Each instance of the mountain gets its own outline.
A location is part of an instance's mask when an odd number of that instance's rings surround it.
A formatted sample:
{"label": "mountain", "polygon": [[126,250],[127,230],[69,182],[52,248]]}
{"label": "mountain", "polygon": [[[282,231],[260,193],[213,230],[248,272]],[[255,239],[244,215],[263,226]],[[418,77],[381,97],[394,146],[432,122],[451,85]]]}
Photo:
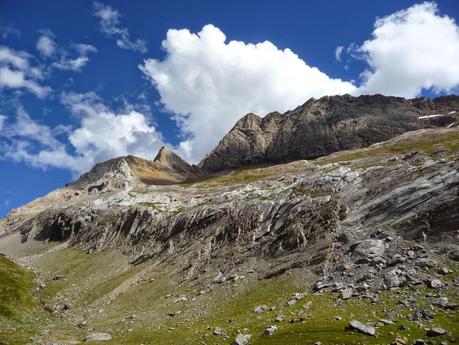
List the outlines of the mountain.
{"label": "mountain", "polygon": [[[346,95],[343,96],[329,96],[318,99],[311,99],[301,106],[284,114],[276,112],[268,114],[263,118],[251,113],[241,118],[231,130],[198,166],[211,171],[231,169],[251,164],[287,162],[299,159],[312,159],[339,151],[366,147],[372,144],[390,139],[408,131],[435,126],[443,126],[455,122],[457,115],[448,113],[459,108],[459,97],[455,96],[440,97],[433,100],[423,98],[408,100],[397,97],[387,97],[380,95],[354,97]],[[445,115],[426,118],[419,117],[438,114]]]}
{"label": "mountain", "polygon": [[[458,96],[411,100],[379,96],[338,96],[312,100],[284,115],[272,114],[262,119],[253,114],[243,117],[199,166],[191,166],[167,148],[162,148],[153,161],[130,156],[116,158],[99,164],[72,183],[11,212],[0,224],[0,282],[0,341],[8,343],[75,343],[94,338],[105,338],[109,344],[248,344],[287,344],[356,344],[411,344],[423,337],[436,344],[457,339],[459,248],[459,127],[455,126]],[[307,161],[300,158],[308,154],[321,156]]]}

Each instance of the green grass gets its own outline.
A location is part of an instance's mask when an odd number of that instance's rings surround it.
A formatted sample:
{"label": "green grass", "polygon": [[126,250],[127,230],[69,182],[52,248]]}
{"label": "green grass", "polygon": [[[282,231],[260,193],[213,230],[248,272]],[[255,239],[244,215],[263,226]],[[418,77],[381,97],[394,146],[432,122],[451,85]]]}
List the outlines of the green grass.
{"label": "green grass", "polygon": [[183,188],[194,187],[200,189],[216,188],[218,187],[245,184],[251,183],[259,180],[273,175],[273,173],[264,171],[262,169],[251,166],[248,167],[240,168],[225,174],[208,178],[204,180],[192,182],[184,182],[177,184]]}
{"label": "green grass", "polygon": [[391,144],[387,144],[376,148],[369,148],[351,151],[352,152],[345,152],[334,156],[316,159],[315,162],[321,165],[345,161],[352,161],[365,158],[372,157],[406,153],[414,151],[424,152],[431,155],[435,152],[435,145],[441,145],[452,153],[459,148],[459,132],[455,132],[448,134],[432,135],[415,140]]}
{"label": "green grass", "polygon": [[[197,295],[198,290],[204,288],[192,282],[177,283],[178,277],[173,264],[163,267],[155,267],[151,261],[137,266],[129,266],[127,257],[115,250],[106,251],[89,254],[79,249],[69,248],[63,250],[50,253],[38,259],[37,266],[47,276],[64,275],[60,280],[46,280],[47,287],[37,293],[37,297],[48,303],[56,302],[61,297],[66,297],[72,308],[64,314],[61,310],[53,317],[36,307],[33,298],[28,291],[33,288],[32,275],[1,257],[1,272],[8,272],[6,277],[15,277],[14,282],[4,279],[5,275],[0,276],[12,288],[24,297],[10,300],[9,305],[31,305],[30,320],[17,323],[5,333],[0,332],[0,340],[26,339],[44,329],[52,329],[47,340],[80,340],[91,330],[111,333],[114,339],[103,344],[229,344],[239,331],[253,335],[251,344],[312,344],[317,341],[327,344],[390,344],[398,334],[407,337],[410,345],[416,338],[425,337],[425,332],[412,321],[407,320],[408,310],[396,303],[405,298],[402,293],[409,295],[419,291],[416,308],[423,308],[429,305],[426,295],[433,291],[423,286],[402,289],[398,292],[384,292],[379,295],[379,302],[373,306],[367,299],[354,297],[337,305],[338,294],[326,293],[315,295],[311,293],[292,307],[285,304],[293,293],[305,291],[310,283],[307,272],[260,280],[250,274],[236,283],[212,284],[212,292]],[[387,318],[385,310],[399,311],[403,316],[397,323],[379,328],[377,338],[345,330],[351,318],[365,322],[376,322],[381,318]],[[449,331],[450,335],[433,339],[436,344],[459,336],[457,312],[448,312],[438,309],[432,323],[424,326],[437,325]],[[68,313],[88,320],[88,327],[81,330],[66,321]],[[253,313],[254,307],[261,304],[274,306],[275,310],[259,314]],[[211,333],[214,327],[221,327],[229,337],[227,342]],[[453,303],[459,302],[452,288],[441,292],[442,296],[448,296]],[[265,328],[274,324],[280,329],[271,336],[263,335]],[[177,304],[172,303],[176,298],[185,293],[190,300]],[[132,314],[137,314],[134,324],[127,324],[123,319]],[[127,287],[109,299],[105,298],[120,286]],[[272,322],[277,315],[283,315],[287,321],[279,323]],[[305,322],[289,323],[290,319],[305,317]],[[132,285],[134,277],[138,278],[140,273],[144,279]],[[401,323],[408,328],[402,331],[397,329]],[[182,311],[177,316],[171,317],[167,314]],[[310,307],[306,310],[302,306],[310,302]],[[334,316],[340,316],[343,320],[334,320]],[[458,267],[449,267],[456,272]],[[62,315],[64,321],[58,320]]]}
{"label": "green grass", "polygon": [[30,293],[30,290],[34,287],[32,273],[23,269],[5,257],[0,256],[0,317],[4,317],[12,319],[20,319],[21,315],[30,311],[37,307],[37,306]]}

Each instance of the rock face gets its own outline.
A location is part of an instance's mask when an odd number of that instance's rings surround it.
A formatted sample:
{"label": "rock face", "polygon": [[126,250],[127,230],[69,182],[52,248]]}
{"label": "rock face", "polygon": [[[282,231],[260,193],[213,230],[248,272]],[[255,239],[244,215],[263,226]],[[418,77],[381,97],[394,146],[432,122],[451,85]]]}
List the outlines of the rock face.
{"label": "rock face", "polygon": [[217,171],[239,167],[250,164],[273,163],[286,162],[301,159],[309,159],[327,155],[338,151],[366,147],[372,144],[390,139],[405,132],[422,128],[451,125],[457,121],[454,111],[459,109],[459,96],[440,97],[431,101],[423,98],[408,100],[397,97],[387,97],[380,95],[355,97],[344,95],[311,99],[295,109],[282,114],[276,112],[268,114],[263,118],[251,113],[240,119],[233,128],[198,166],[211,171]]}
{"label": "rock face", "polygon": [[[447,159],[422,153],[421,148],[431,152],[431,147],[444,141],[449,145],[459,140],[459,128],[445,129],[428,129],[410,132],[378,146],[360,151],[351,152],[351,157],[361,157],[348,161],[349,152],[322,158],[313,163],[304,161],[228,173],[186,185],[147,185],[140,182],[134,173],[124,172],[127,165],[120,159],[122,177],[127,184],[118,183],[111,169],[93,182],[87,176],[78,181],[10,214],[1,225],[8,234],[20,233],[22,241],[41,240],[68,241],[70,245],[92,251],[119,247],[133,255],[132,263],[137,264],[149,260],[167,266],[170,259],[180,261],[184,279],[196,278],[204,281],[222,283],[239,279],[244,273],[239,269],[254,270],[262,278],[276,277],[294,269],[308,270],[318,277],[317,289],[343,290],[345,298],[370,291],[431,282],[433,277],[423,267],[441,264],[457,251],[457,225],[459,221],[459,161],[457,148],[451,147]],[[442,257],[433,256],[418,243],[441,246]],[[101,179],[109,181],[112,187],[95,192],[92,186],[100,184]],[[8,253],[9,247],[0,241],[0,252]],[[89,177],[96,176],[94,170]]]}

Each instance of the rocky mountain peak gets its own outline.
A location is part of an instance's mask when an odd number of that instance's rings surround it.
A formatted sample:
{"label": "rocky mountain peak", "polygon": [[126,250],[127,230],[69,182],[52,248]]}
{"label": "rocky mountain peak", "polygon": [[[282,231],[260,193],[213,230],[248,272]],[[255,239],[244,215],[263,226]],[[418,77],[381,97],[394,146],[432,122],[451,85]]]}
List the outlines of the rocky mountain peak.
{"label": "rocky mountain peak", "polygon": [[446,127],[457,121],[451,114],[459,109],[459,96],[450,96],[429,100],[424,98],[408,100],[400,97],[385,96],[377,94],[354,97],[350,95],[326,96],[319,99],[312,98],[302,105],[283,114],[273,112],[262,118],[254,114],[250,113],[241,118],[232,129],[209,154],[198,165],[207,171],[218,171],[236,168],[246,165],[266,163],[278,163],[302,159],[312,159],[340,151],[367,147],[375,143],[385,141],[409,131],[425,128]]}
{"label": "rocky mountain peak", "polygon": [[167,162],[169,158],[172,153],[167,146],[162,146],[158,152],[155,158],[154,157],[154,162],[163,163],[163,164],[167,163]]}

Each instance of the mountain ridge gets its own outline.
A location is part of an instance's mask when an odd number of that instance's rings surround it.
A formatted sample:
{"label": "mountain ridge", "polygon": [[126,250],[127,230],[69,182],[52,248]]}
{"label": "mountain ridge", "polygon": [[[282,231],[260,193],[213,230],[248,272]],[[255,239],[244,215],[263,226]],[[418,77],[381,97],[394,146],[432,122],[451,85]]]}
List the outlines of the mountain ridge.
{"label": "mountain ridge", "polygon": [[[219,143],[198,165],[205,170],[216,171],[237,168],[245,165],[265,163],[276,163],[304,159],[312,159],[338,151],[365,147],[377,142],[388,140],[407,131],[450,124],[456,121],[456,115],[448,115],[448,112],[459,110],[459,96],[445,96],[430,100],[423,98],[409,100],[399,97],[390,97],[379,95],[354,97],[349,95],[342,96],[326,96],[317,100],[312,98],[300,106],[283,114],[276,112],[270,113],[263,117],[250,113],[241,118]],[[445,116],[428,120],[419,120],[422,115],[431,115],[434,112],[443,112]]]}

